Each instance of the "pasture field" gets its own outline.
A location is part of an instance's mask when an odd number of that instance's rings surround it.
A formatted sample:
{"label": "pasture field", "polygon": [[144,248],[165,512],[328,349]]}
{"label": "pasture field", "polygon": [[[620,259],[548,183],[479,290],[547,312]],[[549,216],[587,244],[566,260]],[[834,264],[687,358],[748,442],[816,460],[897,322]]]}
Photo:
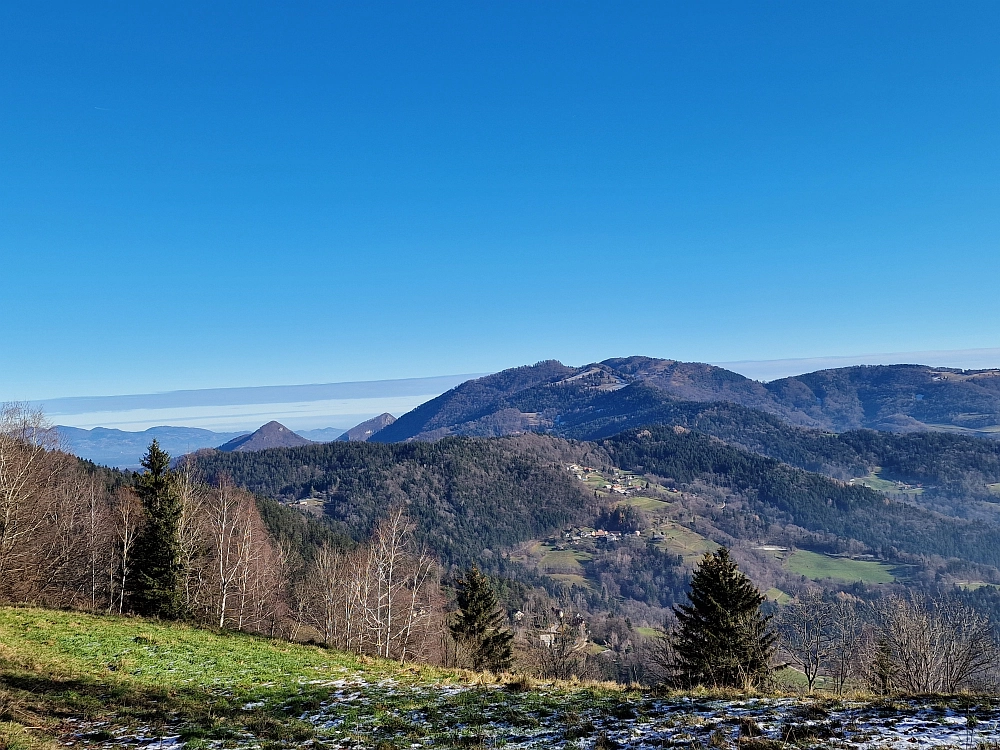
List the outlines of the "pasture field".
{"label": "pasture field", "polygon": [[923,493],[923,488],[906,485],[901,486],[893,481],[884,479],[880,477],[881,467],[876,467],[867,477],[852,479],[851,483],[866,486],[874,490],[888,494],[917,496]]}
{"label": "pasture field", "polygon": [[655,530],[664,536],[663,540],[659,542],[659,546],[665,550],[681,556],[686,564],[692,565],[698,562],[706,552],[713,552],[720,546],[701,535],[674,522],[667,522],[657,526]]}
{"label": "pasture field", "polygon": [[791,601],[793,599],[790,595],[778,588],[773,587],[764,592],[765,597],[769,600],[777,602],[779,604],[785,604]]}
{"label": "pasture field", "polygon": [[849,582],[890,583],[896,580],[892,566],[876,561],[856,560],[835,557],[805,550],[797,550],[785,558],[784,567],[792,572],[814,580],[820,580],[828,578]]}
{"label": "pasture field", "polygon": [[546,546],[542,546],[542,556],[538,565],[540,572],[548,574],[569,574],[583,576],[584,569],[581,563],[592,559],[592,555],[585,551],[574,549],[559,550]]}
{"label": "pasture field", "polygon": [[669,509],[669,504],[665,501],[650,497],[636,496],[624,498],[623,502],[628,505],[635,507],[645,512],[652,514],[659,514],[663,513]]}
{"label": "pasture field", "polygon": [[966,590],[974,591],[986,587],[1000,588],[1000,584],[991,583],[983,581],[958,581],[957,585]]}

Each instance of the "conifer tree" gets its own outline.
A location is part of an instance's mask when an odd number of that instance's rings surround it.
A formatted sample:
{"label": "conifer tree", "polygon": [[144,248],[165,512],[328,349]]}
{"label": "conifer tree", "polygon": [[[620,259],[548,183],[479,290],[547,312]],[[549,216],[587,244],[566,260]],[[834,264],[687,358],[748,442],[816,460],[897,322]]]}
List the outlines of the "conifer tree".
{"label": "conifer tree", "polygon": [[135,488],[144,508],[144,526],[135,546],[135,578],[130,598],[132,609],[136,614],[167,619],[178,619],[184,614],[181,587],[181,575],[179,530],[182,508],[174,477],[169,467],[170,458],[154,438],[142,462],[145,471],[137,476]]}
{"label": "conifer tree", "polygon": [[762,615],[760,608],[765,598],[730,557],[729,550],[724,547],[713,553],[707,553],[693,573],[688,604],[675,608],[679,626],[672,639],[675,656],[673,679],[679,686],[688,687],[700,685],[746,689],[756,687],[767,681],[771,673],[770,661],[774,651],[775,636],[768,628],[770,617]]}
{"label": "conifer tree", "polygon": [[466,572],[464,578],[457,581],[457,602],[460,609],[449,626],[451,632],[456,641],[465,648],[471,660],[473,669],[478,671],[487,670],[498,672],[508,669],[513,659],[512,648],[513,635],[505,625],[505,617],[488,578],[474,566]]}

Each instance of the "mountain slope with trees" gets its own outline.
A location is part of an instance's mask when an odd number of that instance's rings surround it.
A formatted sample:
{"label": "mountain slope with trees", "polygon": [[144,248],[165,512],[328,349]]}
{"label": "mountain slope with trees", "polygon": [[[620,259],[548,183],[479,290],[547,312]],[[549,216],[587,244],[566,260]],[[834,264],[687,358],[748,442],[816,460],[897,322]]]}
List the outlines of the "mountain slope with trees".
{"label": "mountain slope with trees", "polygon": [[[429,440],[451,435],[485,437],[534,432],[591,441],[603,439],[636,427],[648,425],[676,425],[714,436],[732,445],[841,480],[862,479],[878,470],[882,479],[921,487],[915,499],[931,507],[969,515],[990,516],[991,509],[968,505],[996,502],[1000,470],[1000,442],[941,431],[888,432],[863,429],[840,433],[792,424],[780,415],[736,403],[682,400],[660,388],[664,384],[687,396],[705,396],[707,391],[688,384],[699,376],[723,384],[717,388],[736,398],[742,390],[725,387],[742,376],[722,377],[726,371],[708,366],[681,368],[659,360],[632,358],[577,369],[570,375],[552,363],[542,363],[534,368],[520,368],[501,379],[507,388],[485,387],[493,376],[465,384],[406,415],[388,429],[375,434],[371,441]],[[893,378],[913,375],[913,367],[887,368]],[[958,389],[979,388],[961,380],[951,384]],[[756,387],[752,403],[760,406],[761,390]],[[866,371],[878,377],[878,368],[847,368]],[[987,373],[972,380],[994,383]],[[421,412],[435,415],[426,425]],[[443,416],[453,416],[453,424],[447,426]]]}
{"label": "mountain slope with trees", "polygon": [[[191,458],[193,468],[209,479],[224,475],[257,493],[293,504],[308,498],[320,501],[325,513],[346,533],[365,536],[390,505],[405,504],[417,527],[415,536],[446,564],[464,566],[479,560],[489,572],[525,577],[505,557],[506,551],[573,526],[613,527],[600,519],[627,515],[607,512],[618,501],[606,493],[591,492],[567,470],[567,465],[590,465],[643,477],[658,486],[706,497],[700,512],[722,538],[741,540],[750,547],[792,534],[833,549],[866,550],[884,560],[916,560],[928,556],[959,559],[975,565],[1000,566],[1000,529],[995,525],[947,516],[904,502],[895,502],[880,492],[815,474],[681,427],[655,426],[639,428],[593,443],[536,435],[492,439],[458,438],[400,444],[345,443],[244,454],[203,453]],[[582,566],[596,581],[610,575],[609,592],[656,606],[670,606],[683,584],[680,558],[648,544],[648,535],[598,553]],[[630,564],[615,562],[627,551]]]}
{"label": "mountain slope with trees", "polygon": [[393,504],[405,504],[416,526],[418,539],[429,546],[445,563],[467,566],[483,558],[499,563],[499,551],[507,547],[591,519],[597,511],[597,501],[564,468],[571,461],[606,463],[607,459],[596,446],[531,435],[494,440],[452,438],[432,443],[383,444],[342,442],[249,453],[202,452],[188,458],[188,466],[211,482],[223,476],[259,494],[289,503],[312,499],[321,503],[325,514],[356,539],[368,535],[378,521]]}
{"label": "mountain slope with trees", "polygon": [[640,383],[670,400],[689,402],[726,402],[774,415],[789,424],[839,432],[863,428],[900,432],[939,429],[989,436],[1000,427],[1000,370],[969,371],[913,365],[865,366],[834,369],[762,383],[716,366],[641,357],[618,358],[574,368],[552,360],[512,369],[465,383],[415,409],[372,437],[381,442],[436,439],[450,435],[496,436],[527,431],[561,431],[565,416],[590,412],[592,420],[599,416],[590,407],[595,398]]}
{"label": "mountain slope with trees", "polygon": [[279,447],[294,447],[312,444],[312,441],[306,439],[276,421],[272,421],[262,426],[252,433],[235,438],[219,446],[217,450],[224,452],[250,452]]}
{"label": "mountain slope with trees", "polygon": [[[697,481],[731,489],[745,500],[764,528],[767,521],[782,520],[812,531],[860,541],[891,559],[894,549],[917,555],[932,554],[1000,566],[1000,539],[996,525],[951,518],[905,503],[890,501],[885,495],[863,486],[847,484],[789,466],[779,461],[742,450],[700,434],[675,427],[653,426],[624,433],[598,443],[610,456],[616,466],[632,472],[656,475],[668,483],[687,485]],[[742,514],[729,510],[734,528],[748,528]]]}

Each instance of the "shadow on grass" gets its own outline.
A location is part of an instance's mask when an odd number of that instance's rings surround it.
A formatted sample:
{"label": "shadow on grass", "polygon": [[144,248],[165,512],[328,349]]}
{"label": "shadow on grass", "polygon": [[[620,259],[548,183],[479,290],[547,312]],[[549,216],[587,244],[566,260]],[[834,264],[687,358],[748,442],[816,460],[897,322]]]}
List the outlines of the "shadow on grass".
{"label": "shadow on grass", "polygon": [[167,689],[131,684],[125,681],[54,677],[18,671],[2,671],[0,675],[0,721],[9,721],[45,731],[48,736],[84,731],[84,727],[66,725],[66,719],[76,719],[88,724],[102,723],[101,736],[141,729],[162,734],[178,734],[186,741],[200,738],[208,740],[251,735],[260,739],[303,741],[312,737],[313,728],[296,718],[304,707],[320,706],[323,696],[317,691],[308,690],[293,696],[280,696],[273,707],[247,706],[237,697],[200,688]]}

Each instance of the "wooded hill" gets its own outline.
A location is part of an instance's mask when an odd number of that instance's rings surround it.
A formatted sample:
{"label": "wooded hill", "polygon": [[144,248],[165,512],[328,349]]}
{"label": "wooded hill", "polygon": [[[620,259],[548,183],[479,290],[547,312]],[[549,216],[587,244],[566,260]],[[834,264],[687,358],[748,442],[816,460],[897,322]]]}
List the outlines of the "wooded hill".
{"label": "wooded hill", "polygon": [[[192,467],[211,482],[224,475],[259,494],[289,503],[314,503],[346,533],[361,539],[393,503],[404,503],[418,527],[418,539],[448,565],[463,566],[475,561],[491,572],[558,590],[556,583],[573,584],[573,577],[540,578],[508,557],[520,544],[560,536],[568,527],[611,527],[604,519],[620,499],[591,489],[567,470],[567,465],[588,465],[607,473],[626,472],[650,484],[642,492],[678,522],[723,543],[737,542],[748,548],[795,539],[797,544],[832,551],[864,552],[886,561],[911,565],[934,558],[981,568],[979,575],[1000,575],[1000,526],[951,517],[905,502],[898,502],[877,491],[810,472],[681,427],[653,425],[590,443],[537,434],[502,438],[447,438],[433,443],[367,444],[340,443],[246,454],[203,453],[190,458]],[[679,600],[685,585],[684,562],[647,532],[614,545],[596,548],[584,558],[577,593],[595,609],[628,599],[653,607],[667,607]],[[829,455],[860,456],[862,449],[829,435]]]}
{"label": "wooded hill", "polygon": [[390,506],[403,502],[418,528],[418,538],[446,563],[462,566],[494,557],[499,560],[499,552],[524,540],[544,536],[564,527],[590,521],[598,510],[598,502],[564,468],[570,462],[607,464],[607,457],[593,445],[531,435],[496,440],[448,439],[433,443],[384,444],[341,442],[250,453],[204,452],[188,457],[189,466],[211,483],[224,476],[258,494],[287,503],[320,503],[326,516],[343,531],[358,539],[365,537]]}
{"label": "wooded hill", "polygon": [[[447,435],[492,436],[536,432],[583,440],[599,440],[636,427],[648,425],[679,425],[723,440],[735,446],[838,479],[864,478],[879,469],[881,479],[921,486],[921,501],[939,509],[942,502],[957,515],[975,515],[980,512],[962,505],[971,502],[990,502],[999,499],[988,485],[1000,482],[1000,442],[942,431],[919,431],[904,434],[855,429],[841,434],[791,424],[781,416],[735,403],[681,400],[644,379],[628,384],[604,364],[577,372],[552,361],[471,381],[417,408],[373,436],[372,441],[434,440]],[[718,381],[726,371],[710,367],[710,373]],[[692,388],[678,389],[689,395],[705,394]],[[716,388],[731,396],[732,389]]]}
{"label": "wooded hill", "polygon": [[553,431],[563,435],[567,418],[581,428],[584,422],[601,422],[601,409],[616,407],[617,396],[601,407],[593,403],[599,396],[611,393],[639,383],[673,400],[695,402],[727,402],[775,415],[790,424],[840,432],[862,428],[902,432],[926,429],[941,429],[989,436],[1000,427],[1000,370],[968,371],[913,365],[867,366],[833,369],[762,383],[719,367],[643,357],[616,358],[574,369],[553,360],[508,370],[465,383],[405,415],[373,438],[387,443],[413,439],[434,439],[450,435],[496,436],[523,431]]}

